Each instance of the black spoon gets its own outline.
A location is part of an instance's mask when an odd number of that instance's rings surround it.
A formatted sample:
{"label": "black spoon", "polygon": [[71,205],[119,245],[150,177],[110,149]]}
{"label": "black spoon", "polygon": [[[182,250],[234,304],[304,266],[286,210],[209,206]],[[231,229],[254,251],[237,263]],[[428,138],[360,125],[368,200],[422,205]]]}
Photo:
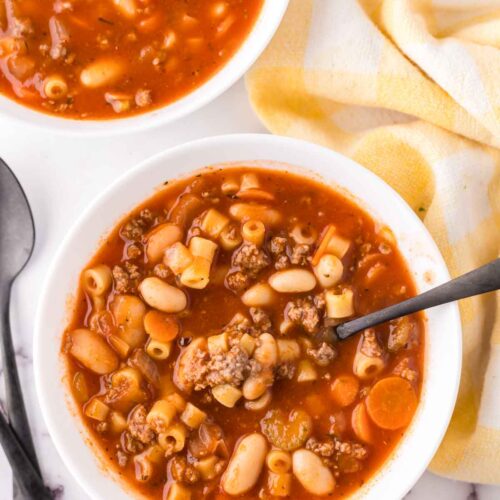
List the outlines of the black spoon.
{"label": "black spoon", "polygon": [[[25,266],[32,254],[35,238],[35,232],[32,214],[26,197],[18,181],[8,166],[0,158],[0,227],[2,232],[0,240],[0,336],[2,347],[2,359],[6,389],[6,408],[9,418],[10,426],[18,441],[23,447],[26,456],[30,461],[34,470],[40,475],[40,471],[26,413],[15,358],[15,353],[10,328],[10,296],[12,285],[15,279]],[[21,484],[23,477],[16,474],[16,481]],[[1,436],[7,435],[4,431]]]}
{"label": "black spoon", "polygon": [[51,500],[52,496],[45,487],[39,474],[30,460],[6,419],[0,408],[0,440],[3,449],[12,468],[13,474],[23,497],[30,500]]}
{"label": "black spoon", "polygon": [[500,258],[497,259],[479,268],[432,289],[424,293],[391,306],[336,326],[335,331],[338,338],[342,340],[350,337],[360,331],[402,316],[450,302],[500,289]]}

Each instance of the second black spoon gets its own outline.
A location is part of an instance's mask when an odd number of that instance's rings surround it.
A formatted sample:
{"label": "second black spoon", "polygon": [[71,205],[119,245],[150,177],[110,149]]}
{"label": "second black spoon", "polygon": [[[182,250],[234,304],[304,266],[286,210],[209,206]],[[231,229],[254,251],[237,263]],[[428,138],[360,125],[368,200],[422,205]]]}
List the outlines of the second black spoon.
{"label": "second black spoon", "polygon": [[385,322],[423,310],[454,301],[500,289],[500,257],[492,262],[421,294],[391,306],[336,326],[335,331],[338,338],[342,340],[346,339],[358,332]]}

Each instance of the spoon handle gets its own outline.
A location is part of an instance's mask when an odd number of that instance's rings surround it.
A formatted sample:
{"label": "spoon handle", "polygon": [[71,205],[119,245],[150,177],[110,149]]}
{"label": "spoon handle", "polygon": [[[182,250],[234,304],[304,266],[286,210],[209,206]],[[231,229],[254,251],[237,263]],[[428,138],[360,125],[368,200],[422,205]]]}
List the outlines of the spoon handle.
{"label": "spoon handle", "polygon": [[22,445],[25,452],[35,470],[39,473],[40,472],[24,403],[16,362],[16,358],[10,328],[10,295],[11,283],[0,282],[0,329],[2,349],[2,358],[4,371],[6,407],[9,417],[11,428],[18,440]]}
{"label": "spoon handle", "polygon": [[481,294],[500,289],[500,258],[497,259],[479,268],[432,289],[424,293],[391,306],[337,326],[336,333],[340,339],[345,339],[362,330],[412,313],[464,298]]}
{"label": "spoon handle", "polygon": [[50,500],[52,497],[48,490],[45,486],[37,470],[35,469],[8,423],[2,411],[0,409],[0,442],[10,464],[15,479],[23,495],[23,499]]}

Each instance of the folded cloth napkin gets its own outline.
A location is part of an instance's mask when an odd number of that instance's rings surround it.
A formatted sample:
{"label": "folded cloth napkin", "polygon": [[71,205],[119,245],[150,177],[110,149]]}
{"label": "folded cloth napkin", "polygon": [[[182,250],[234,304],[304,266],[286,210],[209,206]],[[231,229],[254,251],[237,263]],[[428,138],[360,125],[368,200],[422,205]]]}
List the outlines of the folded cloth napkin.
{"label": "folded cloth napkin", "polygon": [[[500,238],[500,70],[500,0],[291,0],[287,14],[274,40],[246,78],[251,102],[264,124],[274,133],[298,137],[328,146],[347,155],[375,172],[400,193],[423,220],[438,244],[452,274],[459,275],[498,257]],[[445,438],[431,465],[431,471],[453,478],[482,483],[500,483],[500,310],[498,293],[461,301],[460,309],[463,326],[463,371],[457,405]]]}

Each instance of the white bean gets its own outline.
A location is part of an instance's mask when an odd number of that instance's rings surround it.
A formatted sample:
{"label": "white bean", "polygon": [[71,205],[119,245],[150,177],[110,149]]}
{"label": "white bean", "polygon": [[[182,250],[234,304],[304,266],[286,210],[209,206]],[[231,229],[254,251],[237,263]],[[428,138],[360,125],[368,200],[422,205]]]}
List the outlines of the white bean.
{"label": "white bean", "polygon": [[221,485],[226,493],[236,496],[247,492],[254,487],[261,473],[265,460],[267,452],[267,444],[266,440],[261,434],[253,433],[245,437],[240,441],[235,450],[221,481]]}
{"label": "white bean", "polygon": [[229,212],[233,218],[239,221],[244,222],[250,219],[262,221],[267,226],[276,226],[282,221],[282,214],[276,210],[265,205],[245,203],[235,203],[230,207]]}
{"label": "white bean", "polygon": [[267,389],[265,393],[259,398],[255,400],[245,402],[245,409],[252,411],[260,411],[266,408],[271,403],[272,397],[271,389]]}
{"label": "white bean", "polygon": [[242,388],[243,396],[248,400],[256,400],[266,392],[268,386],[272,385],[272,375],[271,378],[265,370],[264,372],[251,376],[247,379],[245,381]]}
{"label": "white bean", "polygon": [[241,297],[242,303],[248,307],[263,307],[268,306],[274,302],[276,296],[274,290],[266,283],[258,283],[247,290]]}
{"label": "white bean", "polygon": [[277,363],[278,359],[278,350],[275,338],[270,333],[264,333],[259,336],[259,340],[258,345],[255,350],[252,357],[262,365],[266,367],[273,366]]}
{"label": "white bean", "polygon": [[96,88],[114,83],[121,77],[125,69],[124,64],[119,60],[108,58],[103,58],[95,61],[86,66],[80,73],[80,80],[83,85],[89,88]]}
{"label": "white bean", "polygon": [[335,480],[331,471],[325,466],[317,455],[310,450],[301,449],[294,452],[292,461],[294,474],[305,489],[311,494],[321,496],[331,494],[335,487]]}
{"label": "white bean", "polygon": [[100,375],[109,373],[117,369],[119,364],[118,358],[113,350],[111,349],[102,336],[93,331],[82,328],[69,333],[70,348],[69,352],[82,364],[87,368]]}
{"label": "white bean", "polygon": [[316,279],[313,273],[307,270],[295,268],[276,272],[268,278],[268,282],[273,289],[281,293],[298,293],[310,291],[316,287]]}
{"label": "white bean", "polygon": [[148,277],[141,282],[139,286],[139,291],[147,304],[154,308],[167,313],[179,312],[185,309],[187,305],[187,297],[183,291],[175,287],[170,285],[156,277]]}
{"label": "white bean", "polygon": [[148,235],[147,242],[146,254],[150,263],[156,263],[161,260],[166,249],[175,243],[181,240],[183,235],[182,229],[177,225],[170,223],[166,223],[157,227]]}

